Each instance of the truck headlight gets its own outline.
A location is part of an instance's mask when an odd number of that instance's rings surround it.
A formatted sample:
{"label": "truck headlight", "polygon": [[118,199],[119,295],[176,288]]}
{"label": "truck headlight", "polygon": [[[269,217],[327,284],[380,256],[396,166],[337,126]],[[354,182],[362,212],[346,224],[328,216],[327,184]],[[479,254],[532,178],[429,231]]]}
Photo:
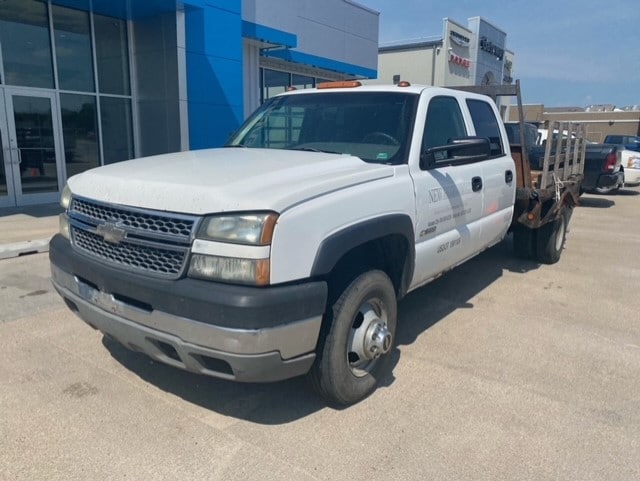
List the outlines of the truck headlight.
{"label": "truck headlight", "polygon": [[[261,286],[268,285],[270,280],[270,246],[278,217],[277,213],[269,212],[234,214],[205,217],[198,231],[196,238],[201,241],[208,241],[209,245],[203,253],[200,245],[192,255],[187,276],[201,279]],[[226,244],[228,248],[223,248],[223,244],[215,244],[222,243]],[[228,246],[235,243],[236,247]]]}
{"label": "truck headlight", "polygon": [[201,239],[224,242],[253,245],[270,245],[277,218],[277,214],[270,212],[266,213],[257,213],[213,216],[205,218],[196,237]]}

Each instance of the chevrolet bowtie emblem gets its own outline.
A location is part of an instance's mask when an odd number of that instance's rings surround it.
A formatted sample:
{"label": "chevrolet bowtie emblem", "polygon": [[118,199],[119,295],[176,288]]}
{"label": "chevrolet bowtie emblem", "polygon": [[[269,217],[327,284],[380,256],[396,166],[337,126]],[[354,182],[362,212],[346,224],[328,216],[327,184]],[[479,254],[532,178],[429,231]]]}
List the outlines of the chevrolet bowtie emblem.
{"label": "chevrolet bowtie emblem", "polygon": [[126,231],[117,224],[108,222],[98,225],[96,230],[97,234],[102,236],[106,242],[114,244],[118,244],[123,241],[126,237]]}

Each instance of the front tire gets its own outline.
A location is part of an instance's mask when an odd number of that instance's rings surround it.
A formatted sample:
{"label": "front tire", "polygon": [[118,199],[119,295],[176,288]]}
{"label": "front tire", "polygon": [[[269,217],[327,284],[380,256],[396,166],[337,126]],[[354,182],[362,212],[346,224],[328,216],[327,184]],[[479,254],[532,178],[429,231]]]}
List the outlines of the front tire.
{"label": "front tire", "polygon": [[384,372],[394,340],[397,321],[397,304],[394,286],[388,276],[383,271],[373,270],[361,274],[347,287],[326,314],[326,330],[320,341],[316,360],[309,374],[314,389],[330,404],[345,405],[353,404],[365,398],[375,390]]}
{"label": "front tire", "polygon": [[566,238],[567,227],[570,217],[565,207],[553,222],[550,222],[540,228],[537,237],[536,248],[538,261],[545,264],[553,264],[559,261]]}

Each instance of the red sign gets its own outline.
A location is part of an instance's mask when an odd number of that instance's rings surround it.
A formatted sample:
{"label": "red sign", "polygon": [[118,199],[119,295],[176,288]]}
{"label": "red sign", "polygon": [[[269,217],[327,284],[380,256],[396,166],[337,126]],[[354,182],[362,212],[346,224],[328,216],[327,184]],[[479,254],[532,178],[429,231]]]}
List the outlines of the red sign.
{"label": "red sign", "polygon": [[453,53],[452,54],[451,52],[449,61],[464,68],[470,68],[470,59],[465,58],[460,56]]}

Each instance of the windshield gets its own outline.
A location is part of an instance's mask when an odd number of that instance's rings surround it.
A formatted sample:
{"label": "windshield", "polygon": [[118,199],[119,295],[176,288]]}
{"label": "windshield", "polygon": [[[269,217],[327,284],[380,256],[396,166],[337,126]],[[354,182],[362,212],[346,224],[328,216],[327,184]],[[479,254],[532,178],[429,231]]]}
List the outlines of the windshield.
{"label": "windshield", "polygon": [[276,97],[269,100],[247,120],[227,145],[254,148],[285,149],[349,154],[371,163],[397,164],[406,163],[415,112],[419,98],[417,94],[407,93],[373,92],[324,92]]}

